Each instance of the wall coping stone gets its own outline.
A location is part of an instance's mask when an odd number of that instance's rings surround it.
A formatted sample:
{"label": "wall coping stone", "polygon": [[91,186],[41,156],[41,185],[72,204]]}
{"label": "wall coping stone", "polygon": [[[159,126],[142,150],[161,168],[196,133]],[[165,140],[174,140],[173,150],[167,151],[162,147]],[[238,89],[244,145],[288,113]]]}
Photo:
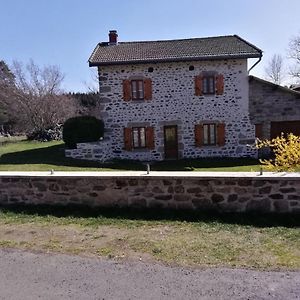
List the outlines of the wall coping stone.
{"label": "wall coping stone", "polygon": [[131,178],[135,177],[160,178],[172,178],[176,177],[185,178],[209,179],[222,178],[239,178],[262,179],[279,180],[277,179],[284,180],[284,179],[291,180],[299,180],[300,176],[300,172],[282,172],[278,173],[274,172],[263,172],[263,175],[260,175],[259,172],[209,172],[177,171],[152,171],[148,174],[144,171],[117,171],[119,172],[111,171],[106,172],[98,171],[91,172],[87,171],[74,171],[70,172],[60,171],[54,171],[53,175],[50,171],[22,172],[14,171],[0,171],[0,177],[48,177],[94,177],[102,178],[117,177],[125,177]]}

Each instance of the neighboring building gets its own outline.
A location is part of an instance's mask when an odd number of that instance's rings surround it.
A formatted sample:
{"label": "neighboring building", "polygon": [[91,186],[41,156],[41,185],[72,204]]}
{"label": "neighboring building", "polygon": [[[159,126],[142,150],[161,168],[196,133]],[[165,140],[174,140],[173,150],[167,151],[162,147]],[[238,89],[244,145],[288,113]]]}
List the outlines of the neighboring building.
{"label": "neighboring building", "polygon": [[282,133],[293,133],[300,136],[300,92],[275,84],[253,76],[249,76],[249,109],[251,122],[256,125],[256,136],[263,139],[269,139],[280,135]]}
{"label": "neighboring building", "polygon": [[236,35],[205,38],[174,40],[118,43],[116,31],[110,31],[109,42],[102,42],[97,45],[89,60],[90,67],[98,67],[100,90],[100,109],[99,116],[105,123],[105,137],[102,142],[91,144],[80,144],[76,150],[67,150],[65,155],[79,158],[105,160],[114,158],[143,160],[147,161],[169,159],[205,157],[256,157],[257,151],[248,145],[253,144],[255,137],[255,129],[249,118],[249,88],[247,58],[261,58],[262,51]]}
{"label": "neighboring building", "polygon": [[300,92],[300,85],[299,84],[297,85],[293,85],[290,87],[292,90]]}

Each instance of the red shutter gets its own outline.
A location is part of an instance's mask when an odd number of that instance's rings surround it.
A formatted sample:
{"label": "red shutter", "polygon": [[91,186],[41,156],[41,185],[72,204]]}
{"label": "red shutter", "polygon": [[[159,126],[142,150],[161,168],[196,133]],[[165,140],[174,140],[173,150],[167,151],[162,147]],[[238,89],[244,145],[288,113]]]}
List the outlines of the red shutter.
{"label": "red shutter", "polygon": [[123,97],[124,101],[128,101],[131,100],[131,84],[130,80],[123,80]]}
{"label": "red shutter", "polygon": [[203,126],[202,124],[198,124],[196,125],[195,126],[195,130],[194,128],[195,134],[195,143],[196,147],[200,147],[203,146]]}
{"label": "red shutter", "polygon": [[132,129],[130,128],[124,128],[124,146],[125,150],[130,151],[132,150]]}
{"label": "red shutter", "polygon": [[195,95],[197,96],[201,96],[203,94],[202,87],[203,76],[199,75],[197,76],[195,76]]}
{"label": "red shutter", "polygon": [[225,124],[223,123],[219,123],[221,124],[217,124],[217,145],[220,146],[224,146],[225,144]]}
{"label": "red shutter", "polygon": [[144,80],[144,99],[147,100],[151,100],[152,98],[152,83],[151,79],[147,79],[149,78],[145,79]]}
{"label": "red shutter", "polygon": [[154,136],[154,128],[152,127],[146,127],[146,147],[149,149],[155,149]]}
{"label": "red shutter", "polygon": [[222,95],[224,92],[224,76],[222,74],[218,74],[216,77],[216,94],[218,95]]}
{"label": "red shutter", "polygon": [[255,124],[255,137],[259,139],[263,139],[263,134],[262,130],[263,128],[262,124]]}

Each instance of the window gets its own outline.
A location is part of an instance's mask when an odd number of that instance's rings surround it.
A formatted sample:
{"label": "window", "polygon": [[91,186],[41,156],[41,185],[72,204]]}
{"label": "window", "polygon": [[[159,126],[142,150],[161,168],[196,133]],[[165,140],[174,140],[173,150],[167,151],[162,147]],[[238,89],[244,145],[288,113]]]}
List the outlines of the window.
{"label": "window", "polygon": [[204,76],[203,79],[203,94],[215,94],[215,76]]}
{"label": "window", "polygon": [[203,124],[203,145],[216,145],[216,124]]}
{"label": "window", "polygon": [[132,142],[133,148],[145,148],[146,146],[146,132],[145,127],[133,127],[132,130]]}
{"label": "window", "polygon": [[135,100],[143,100],[144,98],[144,81],[142,80],[133,80],[131,81],[131,85],[132,99]]}
{"label": "window", "polygon": [[215,72],[210,71],[212,72],[203,72],[199,75],[195,76],[195,94],[196,96],[209,95],[223,95],[224,91],[224,75],[222,74],[218,74]]}

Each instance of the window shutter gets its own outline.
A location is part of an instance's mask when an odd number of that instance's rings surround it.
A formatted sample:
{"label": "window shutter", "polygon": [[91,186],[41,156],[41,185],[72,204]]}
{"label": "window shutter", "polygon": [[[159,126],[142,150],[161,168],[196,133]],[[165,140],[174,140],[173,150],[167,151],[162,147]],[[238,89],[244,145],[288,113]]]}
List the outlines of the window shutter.
{"label": "window shutter", "polygon": [[199,75],[197,76],[195,76],[195,94],[196,96],[200,96],[204,93],[203,92],[202,86],[203,76]]}
{"label": "window shutter", "polygon": [[220,146],[224,146],[225,144],[225,124],[223,123],[221,123],[217,125],[217,145]]}
{"label": "window shutter", "polygon": [[146,147],[149,149],[155,149],[154,136],[154,128],[152,127],[147,127],[146,130]]}
{"label": "window shutter", "polygon": [[152,98],[152,83],[151,79],[147,79],[149,78],[145,79],[144,80],[144,99],[147,100],[151,100]]}
{"label": "window shutter", "polygon": [[130,128],[124,128],[124,146],[125,150],[130,151],[132,150],[132,129]]}
{"label": "window shutter", "polygon": [[224,76],[222,74],[218,74],[216,77],[216,94],[218,95],[222,95],[224,92]]}
{"label": "window shutter", "polygon": [[203,126],[202,124],[199,124],[195,125],[195,143],[196,147],[200,147],[203,146]]}
{"label": "window shutter", "polygon": [[128,101],[131,100],[131,84],[130,80],[123,80],[123,97],[124,101]]}
{"label": "window shutter", "polygon": [[263,139],[262,126],[262,124],[255,124],[255,137],[259,139]]}

